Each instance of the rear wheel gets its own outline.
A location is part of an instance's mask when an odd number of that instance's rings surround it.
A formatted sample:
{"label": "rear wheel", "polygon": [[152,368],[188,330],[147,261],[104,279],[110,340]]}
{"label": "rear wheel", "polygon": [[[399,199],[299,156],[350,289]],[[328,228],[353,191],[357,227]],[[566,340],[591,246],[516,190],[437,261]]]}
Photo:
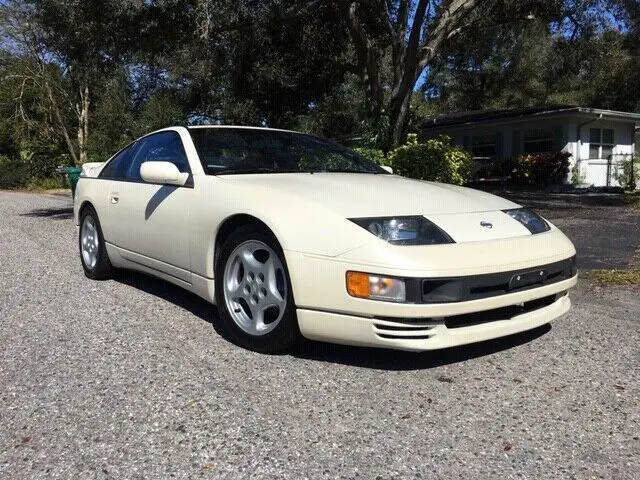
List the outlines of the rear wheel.
{"label": "rear wheel", "polygon": [[231,234],[221,247],[221,252],[216,267],[216,301],[224,328],[233,342],[245,348],[266,353],[278,353],[290,349],[300,338],[290,281],[283,253],[278,243],[272,235],[257,226],[249,225],[240,228]]}
{"label": "rear wheel", "polygon": [[112,277],[114,270],[109,259],[106,249],[99,220],[97,215],[93,207],[87,206],[82,211],[80,220],[79,243],[80,256],[85,275],[89,278],[96,280],[104,280]]}

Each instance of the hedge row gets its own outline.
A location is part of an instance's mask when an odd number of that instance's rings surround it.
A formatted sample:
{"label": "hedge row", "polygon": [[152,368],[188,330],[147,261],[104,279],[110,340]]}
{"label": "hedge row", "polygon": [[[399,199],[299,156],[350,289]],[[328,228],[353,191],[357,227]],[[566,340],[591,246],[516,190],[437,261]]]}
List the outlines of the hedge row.
{"label": "hedge row", "polygon": [[39,181],[56,177],[56,167],[60,164],[66,162],[58,157],[41,155],[31,155],[25,158],[19,158],[15,159],[0,155],[0,188],[20,188]]}
{"label": "hedge row", "polygon": [[396,174],[411,178],[462,185],[470,179],[472,163],[472,154],[461,147],[456,147],[450,137],[441,136],[422,143],[414,142],[400,147],[386,154],[379,150],[358,148],[354,149],[362,156],[378,164],[391,166]]}
{"label": "hedge row", "polygon": [[500,178],[513,185],[532,186],[543,186],[562,183],[568,178],[570,153],[564,152],[557,152],[523,155],[513,159],[495,160],[472,175],[473,158],[471,152],[456,146],[448,136],[441,136],[422,143],[415,142],[398,148],[386,154],[379,150],[358,148],[354,149],[362,156],[378,164],[391,166],[397,174],[411,178],[462,185],[474,179],[491,177]]}

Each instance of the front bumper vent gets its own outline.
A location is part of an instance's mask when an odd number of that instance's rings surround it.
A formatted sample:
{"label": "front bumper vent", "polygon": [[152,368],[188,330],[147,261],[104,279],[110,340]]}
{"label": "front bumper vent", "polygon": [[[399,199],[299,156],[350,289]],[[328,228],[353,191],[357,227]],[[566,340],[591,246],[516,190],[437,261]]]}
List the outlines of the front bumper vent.
{"label": "front bumper vent", "polygon": [[572,278],[576,273],[576,257],[574,256],[566,260],[529,269],[512,271],[481,275],[445,278],[422,279],[419,303],[448,303],[469,301],[493,297],[548,285]]}
{"label": "front bumper vent", "polygon": [[438,328],[443,326],[449,329],[457,329],[509,319],[547,307],[568,294],[567,290],[556,294],[518,304],[472,313],[436,318],[415,318],[375,317],[374,331],[378,337],[385,339],[397,339],[408,340],[427,339],[432,337],[438,333]]}
{"label": "front bumper vent", "polygon": [[388,339],[417,340],[422,340],[430,338],[435,332],[431,331],[438,325],[431,322],[417,322],[410,320],[395,319],[391,322],[377,323],[374,324],[374,330],[377,336],[381,338]]}
{"label": "front bumper vent", "polygon": [[566,295],[566,291],[561,293],[526,302],[520,305],[516,305],[499,308],[481,312],[447,317],[445,319],[445,326],[450,329],[468,327],[500,320],[508,319],[546,307],[552,304],[559,298]]}

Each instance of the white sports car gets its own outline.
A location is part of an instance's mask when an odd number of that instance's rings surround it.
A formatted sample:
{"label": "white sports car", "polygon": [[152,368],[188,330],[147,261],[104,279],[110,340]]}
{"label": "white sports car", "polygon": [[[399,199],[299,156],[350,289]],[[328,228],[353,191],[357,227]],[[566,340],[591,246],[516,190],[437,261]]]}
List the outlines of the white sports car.
{"label": "white sports car", "polygon": [[272,129],[237,127],[173,127],[145,135],[101,164],[85,164],[74,199],[75,222],[79,227],[79,248],[84,271],[90,279],[110,278],[116,268],[139,270],[176,284],[217,305],[221,324],[232,342],[263,353],[287,350],[302,337],[321,341],[419,351],[449,347],[500,337],[535,328],[563,315],[571,307],[567,291],[577,283],[575,248],[565,235],[542,217],[510,201],[472,189],[404,178],[361,158],[350,150],[311,135]]}

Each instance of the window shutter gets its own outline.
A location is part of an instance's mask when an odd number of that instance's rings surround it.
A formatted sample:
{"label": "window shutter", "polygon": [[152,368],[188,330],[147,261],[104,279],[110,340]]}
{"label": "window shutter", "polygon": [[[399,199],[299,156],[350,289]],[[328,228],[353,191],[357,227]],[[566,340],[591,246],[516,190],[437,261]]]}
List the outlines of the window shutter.
{"label": "window shutter", "polygon": [[495,156],[499,159],[504,158],[504,133],[502,132],[498,132],[497,131],[495,139],[496,137]]}
{"label": "window shutter", "polygon": [[521,132],[519,131],[513,131],[512,138],[512,157],[514,158],[520,155],[521,153]]}
{"label": "window shutter", "polygon": [[553,128],[554,138],[554,150],[561,151],[566,145],[564,134],[564,129],[562,125],[558,125]]}

